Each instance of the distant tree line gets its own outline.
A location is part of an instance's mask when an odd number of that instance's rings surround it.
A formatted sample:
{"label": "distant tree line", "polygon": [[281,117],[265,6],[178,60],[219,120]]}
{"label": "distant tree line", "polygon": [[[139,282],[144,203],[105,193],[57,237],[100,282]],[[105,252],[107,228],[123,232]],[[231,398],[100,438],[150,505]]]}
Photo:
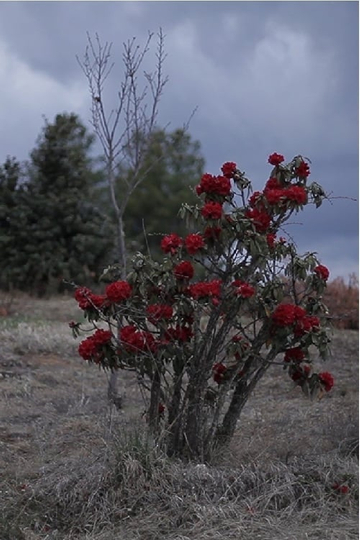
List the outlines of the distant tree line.
{"label": "distant tree line", "polygon": [[[64,280],[91,285],[97,282],[104,266],[116,263],[115,230],[115,217],[110,202],[103,164],[93,157],[94,136],[90,134],[77,115],[64,113],[57,115],[53,123],[46,121],[28,162],[21,163],[14,157],[8,157],[0,167],[0,288],[6,291],[16,289],[39,295],[64,291]],[[204,168],[204,160],[201,155],[199,142],[193,141],[188,133],[181,129],[168,133],[160,129],[154,131],[146,158],[143,163],[144,172],[149,171],[128,202],[125,217],[125,231],[129,257],[136,251],[150,251],[154,258],[159,257],[160,234],[169,230],[182,234],[184,226],[177,215],[181,202],[194,203],[195,196],[191,187],[197,184]],[[120,200],[123,187],[132,171],[118,167],[116,186]]]}

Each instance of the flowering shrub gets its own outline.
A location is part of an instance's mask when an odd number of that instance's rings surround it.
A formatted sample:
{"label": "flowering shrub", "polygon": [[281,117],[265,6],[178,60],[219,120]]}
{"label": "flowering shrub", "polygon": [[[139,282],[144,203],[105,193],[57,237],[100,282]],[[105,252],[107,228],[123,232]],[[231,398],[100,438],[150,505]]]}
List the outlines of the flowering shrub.
{"label": "flowering shrub", "polygon": [[[131,271],[126,280],[108,284],[104,295],[95,295],[88,289],[77,287],[75,296],[88,321],[94,325],[95,333],[81,342],[78,353],[87,361],[95,363],[106,369],[128,369],[136,372],[140,383],[149,395],[147,418],[154,435],[162,433],[160,439],[169,453],[205,460],[215,445],[227,443],[233,435],[242,410],[256,385],[273,362],[282,364],[292,382],[308,396],[321,396],[332,389],[335,381],[329,372],[314,372],[312,351],[315,346],[321,359],[326,359],[329,341],[326,324],[328,312],[321,299],[330,273],[311,252],[300,256],[291,242],[278,235],[289,218],[310,203],[320,206],[326,194],[316,182],[308,184],[309,166],[300,155],[285,165],[283,156],[274,152],[267,160],[273,167],[263,190],[251,194],[251,183],[232,161],[221,166],[222,176],[203,175],[195,189],[200,201],[194,208],[183,204],[181,216],[197,225],[197,232],[190,234],[184,239],[173,233],[164,236],[160,244],[165,257],[160,264],[140,253],[133,258]],[[109,330],[98,330],[98,321],[107,323]],[[78,335],[82,327],[71,322],[72,331]]]}

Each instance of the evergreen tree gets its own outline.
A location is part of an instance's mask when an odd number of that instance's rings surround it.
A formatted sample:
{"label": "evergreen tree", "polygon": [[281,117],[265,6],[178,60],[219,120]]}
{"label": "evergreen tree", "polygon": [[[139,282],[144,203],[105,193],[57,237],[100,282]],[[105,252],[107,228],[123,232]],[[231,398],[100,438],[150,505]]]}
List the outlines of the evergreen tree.
{"label": "evergreen tree", "polygon": [[16,231],[16,244],[21,247],[13,257],[12,268],[21,269],[21,276],[15,275],[14,286],[42,294],[50,289],[61,290],[63,279],[90,283],[100,271],[109,252],[112,241],[107,221],[96,206],[91,201],[94,180],[95,176],[92,167],[92,161],[89,155],[94,140],[75,114],[57,114],[53,125],[46,121],[45,126],[32,153],[28,171],[29,179],[19,193],[19,198],[22,227]]}
{"label": "evergreen tree", "polygon": [[[205,163],[200,151],[200,142],[192,140],[191,136],[182,129],[178,129],[170,133],[160,130],[154,132],[148,152],[144,160],[140,176],[144,175],[144,180],[138,185],[128,201],[124,218],[127,245],[130,252],[147,250],[147,244],[150,249],[152,257],[156,259],[159,255],[159,235],[169,230],[180,235],[189,234],[183,221],[177,216],[182,203],[195,204],[197,199],[193,189],[202,175]],[[127,180],[132,174],[132,170],[120,171],[117,187],[119,200]]]}

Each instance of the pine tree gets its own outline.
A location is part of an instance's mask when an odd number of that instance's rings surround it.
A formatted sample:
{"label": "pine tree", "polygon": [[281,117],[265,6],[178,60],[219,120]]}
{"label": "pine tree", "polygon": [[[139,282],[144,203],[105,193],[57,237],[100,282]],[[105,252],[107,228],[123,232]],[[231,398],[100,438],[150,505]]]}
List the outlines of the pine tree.
{"label": "pine tree", "polygon": [[19,192],[19,200],[21,211],[21,229],[17,228],[15,242],[20,247],[12,261],[13,268],[21,269],[21,276],[16,275],[14,286],[39,294],[62,289],[63,279],[84,283],[89,283],[96,277],[110,252],[112,241],[107,220],[97,207],[91,201],[94,177],[90,155],[93,138],[75,114],[58,114],[53,124],[46,122],[35,149],[31,152],[31,159],[28,170],[29,179]]}

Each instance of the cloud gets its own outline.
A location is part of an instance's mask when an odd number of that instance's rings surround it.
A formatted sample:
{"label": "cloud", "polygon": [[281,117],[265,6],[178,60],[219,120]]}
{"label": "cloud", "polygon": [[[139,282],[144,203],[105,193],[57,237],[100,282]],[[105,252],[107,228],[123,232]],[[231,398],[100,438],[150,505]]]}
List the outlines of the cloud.
{"label": "cloud", "polygon": [[23,159],[29,150],[29,139],[33,138],[34,143],[43,122],[42,118],[44,114],[50,120],[58,113],[64,111],[80,110],[87,101],[87,90],[85,86],[76,83],[69,85],[63,85],[47,74],[31,67],[14,54],[4,43],[0,41],[0,79],[7,82],[2,87],[0,106],[0,115],[2,126],[0,140],[2,152],[1,158],[2,162],[9,155],[16,155],[19,159]]}

